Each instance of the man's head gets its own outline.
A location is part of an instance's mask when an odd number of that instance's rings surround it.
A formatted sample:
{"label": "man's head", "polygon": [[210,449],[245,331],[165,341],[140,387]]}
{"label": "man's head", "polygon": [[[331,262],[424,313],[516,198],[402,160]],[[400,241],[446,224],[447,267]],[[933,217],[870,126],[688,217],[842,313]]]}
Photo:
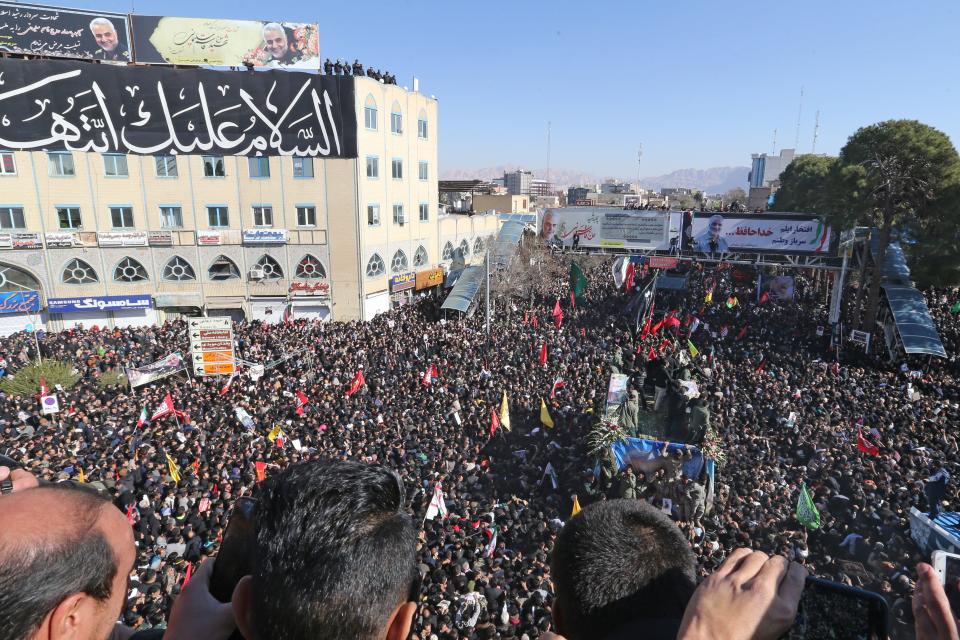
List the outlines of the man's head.
{"label": "man's head", "polygon": [[90,24],[90,30],[100,48],[105,52],[111,53],[117,48],[119,41],[116,30],[112,22],[108,19],[101,17],[97,17]]}
{"label": "man's head", "polygon": [[710,217],[709,221],[708,232],[710,238],[715,239],[719,238],[722,231],[723,221],[723,217],[719,215],[715,215]]}
{"label": "man's head", "polygon": [[289,467],[258,486],[254,514],[255,541],[253,574],[242,579],[233,594],[233,604],[239,628],[248,640],[323,638],[327,640],[406,638],[416,606],[409,600],[417,572],[415,561],[416,529],[405,511],[402,482],[387,468],[352,462],[313,461]]}
{"label": "man's head", "polygon": [[553,212],[549,211],[543,214],[541,233],[541,237],[545,239],[549,239],[553,237],[554,231],[554,216]]}
{"label": "man's head", "polygon": [[265,25],[262,30],[265,46],[267,50],[274,59],[281,59],[287,54],[288,40],[284,27],[280,23],[273,22]]}
{"label": "man's head", "polygon": [[590,504],[568,522],[558,536],[550,562],[556,593],[554,616],[558,632],[570,640],[601,639],[635,621],[648,626],[654,621],[679,624],[686,606],[695,589],[694,556],[681,531],[667,516],[644,501],[621,499]]}
{"label": "man's head", "polygon": [[22,491],[0,498],[0,519],[3,535],[0,539],[0,637],[9,640],[25,640],[35,638],[102,640],[109,636],[121,612],[126,594],[126,580],[136,558],[131,528],[121,512],[96,493],[63,485],[52,485]]}

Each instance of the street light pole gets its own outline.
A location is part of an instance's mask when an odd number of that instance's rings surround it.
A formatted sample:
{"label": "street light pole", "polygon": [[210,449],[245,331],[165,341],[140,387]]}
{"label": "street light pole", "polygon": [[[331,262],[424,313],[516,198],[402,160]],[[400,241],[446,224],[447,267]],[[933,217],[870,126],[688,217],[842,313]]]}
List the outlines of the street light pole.
{"label": "street light pole", "polygon": [[485,267],[486,289],[485,329],[488,341],[489,343],[490,329],[490,320],[491,316],[490,303],[490,276],[489,253],[489,248],[487,248],[485,252]]}

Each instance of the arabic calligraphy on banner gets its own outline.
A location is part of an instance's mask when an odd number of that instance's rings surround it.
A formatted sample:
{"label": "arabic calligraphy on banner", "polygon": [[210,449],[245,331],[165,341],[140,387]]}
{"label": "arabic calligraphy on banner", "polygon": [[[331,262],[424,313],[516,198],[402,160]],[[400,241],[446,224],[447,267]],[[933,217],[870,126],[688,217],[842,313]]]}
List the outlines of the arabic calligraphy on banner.
{"label": "arabic calligraphy on banner", "polygon": [[40,294],[36,291],[22,291],[20,292],[0,292],[0,313],[36,313],[40,311]]}
{"label": "arabic calligraphy on banner", "polygon": [[[793,216],[776,213],[752,216],[734,216],[723,214],[698,213],[694,218],[692,232],[694,251],[711,252],[706,247],[714,247],[713,254],[738,250],[784,253],[830,253],[833,236],[831,228],[816,217],[800,215]],[[716,224],[720,223],[719,235],[712,235],[717,231]],[[711,219],[714,223],[711,229]]]}
{"label": "arabic calligraphy on banner", "polygon": [[48,298],[47,304],[49,313],[77,313],[93,311],[107,311],[133,309],[149,309],[152,305],[151,295],[131,295],[129,296],[112,296],[69,298]]}
{"label": "arabic calligraphy on banner", "polygon": [[127,19],[122,14],[85,11],[8,2],[0,2],[0,52],[86,59],[108,60],[130,62]]}
{"label": "arabic calligraphy on banner", "polygon": [[319,70],[320,66],[318,25],[307,23],[283,23],[264,21],[214,19],[133,15],[132,19],[133,35],[137,63],[229,66],[251,65],[257,67]]}
{"label": "arabic calligraphy on banner", "polygon": [[300,73],[244,73],[186,69],[85,64],[80,62],[0,58],[0,77],[4,81],[0,95],[0,147],[19,150],[58,149],[112,153],[154,154],[215,152],[230,155],[290,155],[353,158],[357,156],[356,120],[353,77]]}

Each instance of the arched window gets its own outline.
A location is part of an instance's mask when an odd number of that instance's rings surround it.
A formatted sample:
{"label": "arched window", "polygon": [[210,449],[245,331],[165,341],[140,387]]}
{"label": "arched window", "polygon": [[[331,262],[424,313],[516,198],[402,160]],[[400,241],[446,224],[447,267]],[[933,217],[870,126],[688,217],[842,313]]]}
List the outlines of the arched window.
{"label": "arched window", "polygon": [[255,264],[253,268],[263,270],[263,280],[273,280],[282,279],[284,276],[283,271],[280,265],[275,259],[265,253]]}
{"label": "arched window", "polygon": [[[20,268],[15,266],[4,264],[0,264],[0,292],[15,292],[27,290],[33,291],[37,291],[41,290],[41,286],[38,280],[34,276]],[[94,282],[96,277],[94,273]]]}
{"label": "arched window", "polygon": [[403,121],[402,111],[400,105],[397,101],[394,101],[391,110],[391,132],[397,134],[402,134],[403,128],[402,119]]}
{"label": "arched window", "polygon": [[81,285],[99,282],[99,279],[94,269],[89,264],[82,260],[76,258],[69,261],[64,268],[61,277],[64,283]]}
{"label": "arched window", "polygon": [[164,266],[162,272],[162,279],[169,281],[191,281],[196,280],[196,275],[194,270],[188,262],[179,256],[173,256]]}
{"label": "arched window", "polygon": [[366,129],[377,130],[377,104],[372,95],[368,95],[365,101],[364,112],[364,121]]}
{"label": "arched window", "polygon": [[442,260],[452,260],[454,248],[451,242],[448,241],[443,247],[442,256]]}
{"label": "arched window", "polygon": [[299,279],[311,280],[320,279],[326,279],[327,275],[325,269],[320,261],[314,256],[307,253],[298,264],[296,268],[295,277]]}
{"label": "arched window", "polygon": [[418,138],[424,140],[428,139],[428,123],[427,116],[425,110],[421,109],[418,115]]}
{"label": "arched window", "polygon": [[464,238],[459,245],[459,249],[465,259],[467,257],[470,255],[470,251],[469,242]]}
{"label": "arched window", "polygon": [[476,255],[481,254],[484,250],[484,244],[482,239],[478,237],[475,240],[473,247],[473,253]]}
{"label": "arched window", "polygon": [[379,254],[374,253],[369,260],[366,269],[366,275],[370,278],[384,275],[385,271],[385,265],[383,260]]}
{"label": "arched window", "polygon": [[141,263],[130,257],[124,257],[117,265],[114,270],[113,277],[115,281],[122,282],[128,282],[130,283],[147,281],[149,278],[146,270]]}
{"label": "arched window", "polygon": [[212,281],[222,281],[240,278],[240,271],[236,263],[224,255],[220,255],[212,262],[208,270],[208,278]]}
{"label": "arched window", "polygon": [[398,250],[393,256],[391,266],[392,272],[397,273],[407,270],[409,266],[407,256],[402,250]]}
{"label": "arched window", "polygon": [[427,264],[429,259],[428,254],[425,248],[421,244],[416,251],[413,260],[414,266],[423,266]]}

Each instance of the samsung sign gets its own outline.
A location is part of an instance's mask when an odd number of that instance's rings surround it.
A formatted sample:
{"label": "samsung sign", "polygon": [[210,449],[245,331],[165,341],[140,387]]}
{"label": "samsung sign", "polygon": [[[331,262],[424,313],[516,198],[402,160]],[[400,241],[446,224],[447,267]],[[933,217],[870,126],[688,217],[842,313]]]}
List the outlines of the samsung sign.
{"label": "samsung sign", "polygon": [[133,309],[142,310],[152,308],[152,297],[148,295],[132,295],[130,296],[114,296],[67,298],[49,298],[47,306],[50,313],[80,313],[94,311],[112,311]]}

